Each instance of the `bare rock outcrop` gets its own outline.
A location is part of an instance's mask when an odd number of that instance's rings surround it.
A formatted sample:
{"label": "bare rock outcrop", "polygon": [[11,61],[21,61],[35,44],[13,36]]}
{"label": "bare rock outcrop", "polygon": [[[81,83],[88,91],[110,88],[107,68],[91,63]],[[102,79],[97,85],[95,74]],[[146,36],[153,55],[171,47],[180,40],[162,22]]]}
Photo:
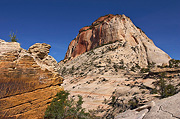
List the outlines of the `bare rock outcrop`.
{"label": "bare rock outcrop", "polygon": [[[64,60],[58,63],[58,70],[61,75],[65,78],[63,85],[64,89],[69,90],[71,95],[75,95],[79,94],[83,96],[84,102],[83,106],[88,109],[97,109],[97,107],[101,107],[104,109],[112,110],[113,114],[120,110],[113,111],[113,108],[108,107],[104,102],[111,99],[112,93],[116,92],[121,95],[118,100],[119,100],[121,106],[122,102],[128,108],[128,104],[135,96],[138,101],[138,105],[142,105],[157,98],[159,94],[154,94],[153,90],[158,87],[154,85],[159,79],[159,75],[164,72],[168,74],[166,75],[172,77],[170,84],[173,84],[173,86],[177,86],[179,83],[179,69],[175,69],[169,68],[160,70],[156,65],[161,65],[167,65],[171,58],[163,51],[154,45],[153,41],[147,37],[143,31],[135,26],[130,19],[124,15],[108,15],[99,18],[89,26],[80,29],[79,33],[75,39],[71,42],[69,46]],[[137,118],[142,114],[147,113],[147,110],[141,112],[136,113]],[[127,109],[123,109],[120,111],[124,111]]]}
{"label": "bare rock outcrop", "polygon": [[[3,52],[0,56],[0,108],[1,106],[0,113],[0,118],[17,118],[36,119],[43,118],[46,108],[49,104],[58,91],[62,90],[61,84],[63,83],[63,79],[57,72],[49,70],[50,69],[45,68],[46,64],[42,65],[41,66],[38,60],[39,57],[35,57],[36,55],[31,50],[32,55],[27,51],[19,47],[16,47],[11,44],[18,44],[19,43],[6,43],[4,42],[5,46],[7,44],[10,44],[13,46],[8,45],[11,50],[5,51],[1,48],[1,52]],[[43,59],[47,59],[49,50],[48,47],[42,54],[46,51],[46,54]],[[41,47],[38,46],[39,50],[40,51],[41,51]],[[42,44],[46,46],[50,46],[51,45]]]}
{"label": "bare rock outcrop", "polygon": [[[179,93],[175,95],[174,96],[159,100],[156,100],[154,103],[154,105],[149,105],[145,106],[148,107],[143,109],[145,110],[140,110],[140,111],[137,109],[131,110],[127,110],[127,111],[117,115],[115,118],[116,119],[179,119],[180,117],[180,111],[179,109],[180,105],[179,96],[180,98],[180,93]],[[141,108],[140,106],[139,109]]]}
{"label": "bare rock outcrop", "polygon": [[49,44],[44,43],[40,44],[42,43],[37,43],[35,44],[30,47],[29,48],[28,50],[30,54],[31,54],[36,58],[38,58],[42,60],[43,59],[47,56],[48,56],[49,50],[51,47]]}
{"label": "bare rock outcrop", "polygon": [[91,26],[87,26],[80,29],[79,33],[76,37],[69,45],[67,52],[66,51],[65,61],[71,59],[72,59],[84,53],[102,45],[117,41],[121,42],[124,49],[125,50],[129,52],[129,56],[133,51],[137,54],[133,57],[136,58],[139,62],[138,64],[142,66],[146,66],[150,61],[150,63],[154,62],[158,65],[162,65],[164,62],[166,65],[171,58],[163,51],[154,45],[153,41],[146,36],[144,32],[133,24],[129,17],[128,17],[124,15],[114,15],[110,14],[99,18],[94,22],[93,22]]}
{"label": "bare rock outcrop", "polygon": [[20,44],[16,42],[5,42],[4,40],[0,39],[0,55],[4,53],[16,50],[21,49]]}
{"label": "bare rock outcrop", "polygon": [[47,69],[52,71],[56,71],[57,63],[57,62],[52,56],[48,55],[49,51],[49,49],[52,47],[48,44],[44,43],[37,43],[33,45],[28,49],[28,51],[34,58],[39,65],[40,65],[42,69]]}

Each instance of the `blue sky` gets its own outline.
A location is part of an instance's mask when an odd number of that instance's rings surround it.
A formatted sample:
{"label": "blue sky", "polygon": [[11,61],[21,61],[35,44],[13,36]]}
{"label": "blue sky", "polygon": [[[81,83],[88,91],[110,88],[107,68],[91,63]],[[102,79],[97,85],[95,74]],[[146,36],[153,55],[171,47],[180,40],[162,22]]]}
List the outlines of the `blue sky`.
{"label": "blue sky", "polygon": [[85,26],[89,25],[99,17],[108,14],[124,14],[129,17],[130,17],[134,24],[139,27],[145,32],[147,36],[153,40],[156,45],[167,53],[173,58],[180,59],[180,0],[0,0],[0,38],[7,41],[11,38],[8,36],[13,29],[15,33],[17,29],[17,37],[22,48],[28,49],[32,45],[37,42],[42,43],[47,43],[51,45],[50,55],[51,55],[58,61],[62,60],[64,57],[69,44],[71,40],[75,38],[81,28]]}

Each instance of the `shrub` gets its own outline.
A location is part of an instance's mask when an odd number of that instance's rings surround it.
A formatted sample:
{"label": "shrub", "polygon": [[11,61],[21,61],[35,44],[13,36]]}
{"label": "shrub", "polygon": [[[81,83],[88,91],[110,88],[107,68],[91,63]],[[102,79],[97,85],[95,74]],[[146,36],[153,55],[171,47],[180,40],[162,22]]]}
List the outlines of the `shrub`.
{"label": "shrub", "polygon": [[128,106],[129,105],[131,110],[137,108],[139,106],[139,102],[137,98],[135,97],[134,96],[132,100],[131,98],[128,102]]}
{"label": "shrub", "polygon": [[13,42],[17,42],[18,38],[17,40],[16,35],[14,32],[11,32],[9,36],[10,37],[10,41]]}
{"label": "shrub", "polygon": [[52,101],[50,105],[47,107],[44,118],[47,119],[92,119],[91,115],[88,113],[86,113],[84,108],[82,108],[83,100],[82,96],[78,95],[78,100],[76,103],[73,98],[68,99],[68,97],[70,93],[67,91],[61,91],[57,93],[55,97]]}
{"label": "shrub", "polygon": [[142,68],[138,65],[140,64],[136,64],[136,66],[134,66],[138,69],[140,69]]}
{"label": "shrub", "polygon": [[118,69],[125,69],[126,67],[122,65],[118,67],[120,68]]}
{"label": "shrub", "polygon": [[66,71],[66,67],[63,67],[61,74],[62,72],[62,76]]}
{"label": "shrub", "polygon": [[74,71],[75,70],[74,65],[73,65],[70,70],[69,72],[71,75]]}
{"label": "shrub", "polygon": [[142,73],[146,73],[150,71],[150,69],[148,68],[141,68],[140,72]]}
{"label": "shrub", "polygon": [[169,59],[169,66],[170,68],[179,67],[180,65],[180,60],[171,59],[170,61]]}
{"label": "shrub", "polygon": [[156,63],[152,62],[152,63],[149,62],[147,67],[150,69],[155,67]]}
{"label": "shrub", "polygon": [[176,87],[175,87],[171,84],[167,84],[167,83],[164,79],[165,75],[163,73],[161,77],[160,76],[160,81],[157,82],[157,84],[159,87],[158,93],[159,92],[161,96],[161,98],[165,98],[173,95],[177,93],[176,89],[177,91]]}
{"label": "shrub", "polygon": [[117,70],[118,66],[119,65],[115,64],[113,66],[116,72],[118,72],[118,68]]}
{"label": "shrub", "polygon": [[124,64],[124,60],[122,58],[120,61],[120,64]]}
{"label": "shrub", "polygon": [[158,92],[159,91],[155,88],[153,88],[150,92],[150,94],[157,94]]}
{"label": "shrub", "polygon": [[134,72],[135,72],[135,67],[133,65],[130,70]]}

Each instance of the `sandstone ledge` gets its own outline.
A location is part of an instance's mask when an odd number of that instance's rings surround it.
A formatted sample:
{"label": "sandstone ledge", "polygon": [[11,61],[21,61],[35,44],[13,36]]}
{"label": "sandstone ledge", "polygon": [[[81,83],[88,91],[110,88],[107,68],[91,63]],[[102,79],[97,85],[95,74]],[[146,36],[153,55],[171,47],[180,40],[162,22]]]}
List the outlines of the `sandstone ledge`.
{"label": "sandstone ledge", "polygon": [[0,118],[23,118],[30,119],[43,118],[43,116],[47,106],[51,101],[58,91],[62,90],[63,89],[59,86],[63,83],[63,78],[58,74],[48,70],[42,70],[42,69],[36,62],[32,56],[27,54],[28,55],[20,56],[18,49],[13,51],[5,53],[2,55],[0,55],[0,108],[1,106],[0,113]]}

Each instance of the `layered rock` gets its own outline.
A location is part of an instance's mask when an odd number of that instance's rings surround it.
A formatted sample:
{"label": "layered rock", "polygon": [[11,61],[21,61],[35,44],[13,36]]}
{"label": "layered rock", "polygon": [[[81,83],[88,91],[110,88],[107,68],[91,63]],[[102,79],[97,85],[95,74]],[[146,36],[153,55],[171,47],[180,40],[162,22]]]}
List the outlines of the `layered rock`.
{"label": "layered rock", "polygon": [[[177,86],[179,90],[180,88],[178,85],[180,80],[179,73],[179,69],[160,69],[153,65],[154,63],[157,65],[167,65],[171,58],[163,51],[155,46],[152,40],[147,37],[142,30],[136,27],[129,18],[124,15],[108,15],[99,18],[89,26],[80,29],[79,33],[75,39],[70,43],[64,60],[58,63],[59,64],[58,68],[59,72],[65,79],[63,85],[64,89],[69,90],[71,95],[75,95],[79,94],[83,96],[84,103],[83,106],[88,109],[96,109],[99,107],[112,111],[114,114],[120,110],[114,110],[104,103],[106,99],[106,101],[111,99],[112,95],[115,91],[121,96],[118,98],[120,106],[128,107],[128,102],[136,97],[140,105],[142,105],[152,100],[156,99],[160,94],[152,94],[152,90],[156,88],[154,84],[159,80],[159,76],[163,73],[167,73],[167,76],[172,77],[170,84]],[[137,115],[138,116],[145,113],[149,110],[145,110]],[[148,69],[149,73],[143,73],[143,69]],[[127,109],[124,109],[120,111],[124,111]]]}
{"label": "layered rock", "polygon": [[4,53],[16,50],[21,49],[20,44],[16,42],[5,42],[4,40],[0,39],[0,55]]}
{"label": "layered rock", "polygon": [[110,14],[99,18],[94,22],[93,22],[91,26],[87,26],[81,29],[80,29],[79,33],[76,37],[69,45],[68,49],[66,53],[65,60],[72,59],[86,52],[102,45],[105,44],[117,41],[121,42],[123,46],[125,51],[126,49],[129,53],[134,52],[137,54],[133,57],[140,61],[139,65],[144,66],[148,64],[153,62],[159,65],[163,64],[163,63],[167,64],[170,59],[170,57],[163,51],[154,45],[153,41],[146,36],[143,31],[135,26],[130,19],[124,15],[114,15]]}
{"label": "layered rock", "polygon": [[49,51],[51,47],[49,44],[44,43],[40,44],[42,43],[37,43],[33,45],[28,49],[28,51],[34,58],[39,65],[40,65],[42,69],[47,69],[52,71],[56,71],[57,63],[57,62],[52,56],[48,55]]}
{"label": "layered rock", "polygon": [[[5,51],[1,49],[1,52],[5,52],[4,53],[0,55],[0,108],[1,106],[0,113],[0,118],[23,118],[30,119],[43,118],[47,105],[49,104],[58,91],[62,90],[61,86],[60,86],[63,82],[63,78],[57,73],[48,69],[45,68],[47,64],[41,65],[40,64],[38,59],[40,56],[36,57],[31,50],[29,52],[21,48],[14,47],[12,44],[15,44],[13,43],[8,43],[6,44],[11,44],[13,47],[8,48],[12,50]],[[44,52],[48,52],[46,48]],[[42,45],[48,46],[50,46],[46,44]],[[41,51],[41,48],[39,48],[39,51]],[[46,54],[47,58],[48,54]]]}

